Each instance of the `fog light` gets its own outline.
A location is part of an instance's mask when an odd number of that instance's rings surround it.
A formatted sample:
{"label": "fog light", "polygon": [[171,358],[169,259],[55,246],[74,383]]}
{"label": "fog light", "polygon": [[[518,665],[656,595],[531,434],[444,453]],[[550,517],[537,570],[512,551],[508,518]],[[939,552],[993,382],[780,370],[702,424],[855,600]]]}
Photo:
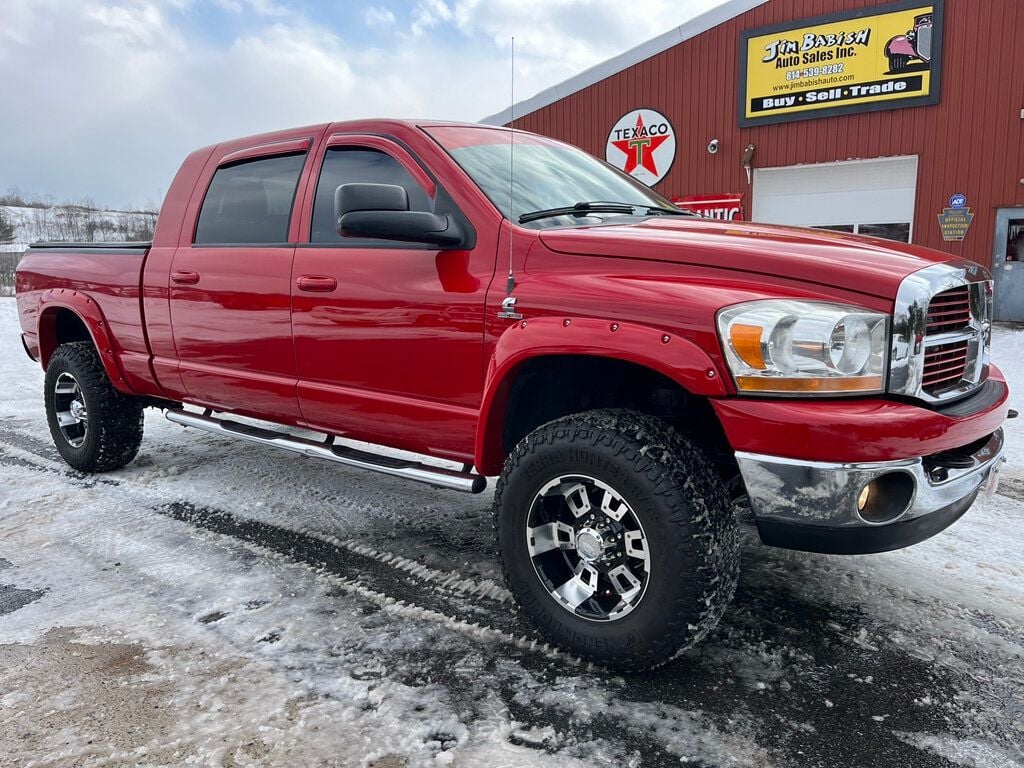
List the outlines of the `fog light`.
{"label": "fog light", "polygon": [[864,487],[861,492],[858,501],[858,511],[863,511],[867,505],[871,494],[871,485],[870,483]]}
{"label": "fog light", "polygon": [[890,472],[876,478],[864,486],[858,497],[857,510],[862,521],[873,524],[883,524],[891,522],[903,515],[910,508],[915,489],[915,481],[910,474],[903,472]]}

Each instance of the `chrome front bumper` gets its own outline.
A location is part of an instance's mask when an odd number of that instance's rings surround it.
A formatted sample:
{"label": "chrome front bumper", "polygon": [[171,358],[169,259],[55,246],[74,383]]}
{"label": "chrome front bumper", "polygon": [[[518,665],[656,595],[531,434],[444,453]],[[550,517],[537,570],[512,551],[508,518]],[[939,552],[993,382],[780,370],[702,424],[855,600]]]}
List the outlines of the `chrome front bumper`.
{"label": "chrome front bumper", "polygon": [[850,554],[886,551],[917,543],[944,529],[966,512],[986,483],[993,488],[1003,459],[1004,441],[1001,428],[984,441],[958,452],[887,462],[845,464],[803,461],[773,456],[738,452],[736,456],[762,540],[767,544],[801,550]]}

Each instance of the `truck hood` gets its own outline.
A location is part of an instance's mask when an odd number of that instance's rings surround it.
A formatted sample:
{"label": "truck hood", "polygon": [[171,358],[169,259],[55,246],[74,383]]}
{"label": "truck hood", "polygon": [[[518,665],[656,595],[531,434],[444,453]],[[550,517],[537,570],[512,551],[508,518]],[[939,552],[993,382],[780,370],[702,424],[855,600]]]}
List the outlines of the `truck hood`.
{"label": "truck hood", "polygon": [[540,231],[540,239],[549,248],[560,253],[660,261],[775,276],[857,292],[887,299],[894,299],[903,278],[934,263],[951,260],[950,255],[921,247],[823,230],[681,217],[651,217],[626,223],[616,223]]}

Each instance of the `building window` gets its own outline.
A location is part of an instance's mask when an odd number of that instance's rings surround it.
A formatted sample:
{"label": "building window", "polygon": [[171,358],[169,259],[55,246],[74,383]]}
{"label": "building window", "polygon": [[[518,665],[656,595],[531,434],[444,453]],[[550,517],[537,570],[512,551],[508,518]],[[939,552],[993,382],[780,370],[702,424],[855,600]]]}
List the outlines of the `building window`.
{"label": "building window", "polygon": [[817,226],[812,228],[872,237],[906,243],[910,243],[911,225],[908,221],[907,223],[861,224],[841,224]]}
{"label": "building window", "polygon": [[1006,261],[1011,262],[1024,262],[1024,220],[1018,219],[1009,221],[1006,254]]}

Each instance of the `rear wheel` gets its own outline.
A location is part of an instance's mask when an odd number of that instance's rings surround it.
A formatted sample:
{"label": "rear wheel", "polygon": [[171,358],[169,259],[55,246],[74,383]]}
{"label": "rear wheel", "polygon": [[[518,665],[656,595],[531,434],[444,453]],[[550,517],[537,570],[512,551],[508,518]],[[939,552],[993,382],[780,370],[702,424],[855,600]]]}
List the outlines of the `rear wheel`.
{"label": "rear wheel", "polygon": [[58,452],[72,468],[85,472],[102,472],[119,468],[130,462],[137,454],[143,436],[143,407],[138,401],[117,391],[110,382],[94,347],[90,342],[75,342],[62,345],[54,352],[47,367],[44,387],[45,405],[50,431]]}
{"label": "rear wheel", "polygon": [[642,669],[660,665],[697,642],[717,623],[734,591],[738,569],[736,527],[723,486],[703,451],[658,419],[637,412],[602,409],[548,423],[524,439],[507,460],[496,494],[494,512],[498,548],[505,576],[518,602],[552,641],[586,659],[626,669]]}

